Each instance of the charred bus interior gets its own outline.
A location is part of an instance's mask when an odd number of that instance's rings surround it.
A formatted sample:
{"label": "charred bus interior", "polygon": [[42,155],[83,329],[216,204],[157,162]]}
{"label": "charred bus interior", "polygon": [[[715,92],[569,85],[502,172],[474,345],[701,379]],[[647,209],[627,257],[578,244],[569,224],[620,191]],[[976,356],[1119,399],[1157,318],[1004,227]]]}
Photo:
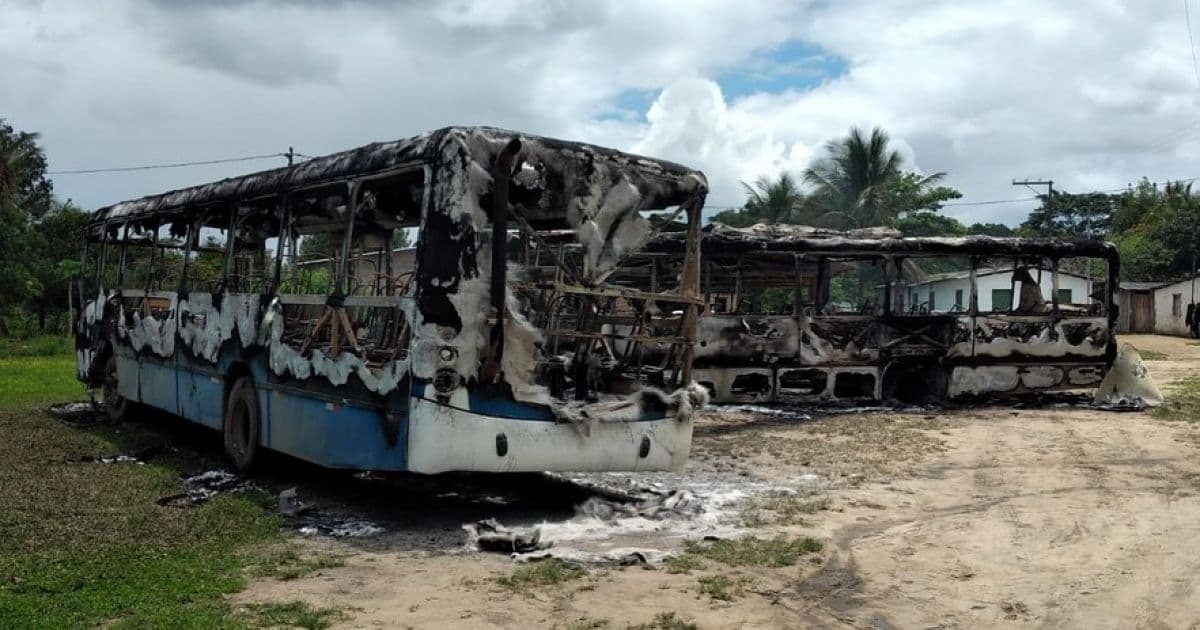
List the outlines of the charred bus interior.
{"label": "charred bus interior", "polygon": [[[1119,268],[1113,246],[1101,242],[981,237],[953,238],[904,238],[885,228],[840,232],[797,226],[757,226],[740,229],[715,224],[703,236],[702,290],[706,307],[700,319],[694,374],[719,402],[813,401],[891,399],[909,402],[1096,387],[1115,354],[1115,311],[1110,290]],[[678,246],[665,237],[652,248],[664,253]]]}

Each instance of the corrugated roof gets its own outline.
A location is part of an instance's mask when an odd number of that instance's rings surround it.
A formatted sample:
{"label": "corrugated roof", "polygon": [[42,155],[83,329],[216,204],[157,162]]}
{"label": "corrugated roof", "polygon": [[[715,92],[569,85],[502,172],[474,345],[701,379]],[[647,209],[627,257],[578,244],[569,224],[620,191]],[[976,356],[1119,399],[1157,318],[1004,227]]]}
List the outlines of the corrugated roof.
{"label": "corrugated roof", "polygon": [[1166,286],[1173,283],[1168,281],[1121,281],[1118,286],[1122,290],[1137,291],[1152,290]]}

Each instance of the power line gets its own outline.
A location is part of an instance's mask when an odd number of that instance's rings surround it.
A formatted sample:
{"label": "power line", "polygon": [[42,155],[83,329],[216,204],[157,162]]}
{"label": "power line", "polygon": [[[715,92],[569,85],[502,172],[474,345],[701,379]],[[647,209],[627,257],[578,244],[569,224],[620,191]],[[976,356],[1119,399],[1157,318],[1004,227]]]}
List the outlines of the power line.
{"label": "power line", "polygon": [[268,154],[230,158],[185,162],[119,167],[76,169],[53,171],[47,171],[47,175],[61,175],[84,174],[139,171],[161,169],[177,168],[248,161],[272,158],[288,157],[286,153],[273,153]]}
{"label": "power line", "polygon": [[1034,201],[1040,199],[1037,196],[1028,197],[1011,199],[992,200],[971,202],[949,202],[941,204],[943,207],[948,206],[972,206],[993,205]]}
{"label": "power line", "polygon": [[[1041,196],[1031,196],[1018,198],[977,201],[951,202],[941,203],[942,207],[976,206],[993,205],[1038,201]],[[1133,189],[1136,184],[1128,184],[1123,186],[1105,189],[1098,189],[1075,193],[1068,193],[1079,195],[1088,194],[1120,192]],[[1168,179],[1161,181],[1152,181],[1148,183],[1156,186],[1171,183],[1188,183],[1198,181],[1200,177],[1179,179]],[[706,204],[705,209],[723,210],[730,209],[741,209],[745,205],[712,205]]]}
{"label": "power line", "polygon": [[1185,20],[1187,24],[1187,29],[1189,40],[1189,46],[1193,63],[1194,72],[1196,77],[1198,89],[1200,89],[1200,63],[1198,63],[1195,45],[1191,25],[1189,4],[1188,0],[1183,0],[1185,12]]}

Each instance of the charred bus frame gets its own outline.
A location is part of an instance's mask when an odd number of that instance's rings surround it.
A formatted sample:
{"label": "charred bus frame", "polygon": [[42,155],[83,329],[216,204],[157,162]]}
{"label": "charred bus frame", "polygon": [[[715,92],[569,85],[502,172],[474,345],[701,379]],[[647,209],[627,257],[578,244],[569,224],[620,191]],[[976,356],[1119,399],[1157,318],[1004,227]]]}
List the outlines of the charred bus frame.
{"label": "charred bus frame", "polygon": [[[101,395],[110,414],[120,417],[135,403],[155,407],[224,432],[227,453],[238,468],[249,467],[262,447],[328,466],[369,470],[449,471],[634,470],[679,468],[687,461],[691,436],[691,411],[705,401],[704,391],[691,385],[691,356],[699,310],[699,221],[707,187],[703,174],[679,165],[594,146],[481,127],[444,129],[406,140],[378,143],[280,168],[125,202],[98,210],[89,224],[76,320],[77,376]],[[677,281],[668,291],[632,291],[606,282],[666,225],[686,225]],[[333,243],[330,274],[317,289],[300,277],[299,252],[303,240],[323,235]],[[406,274],[392,268],[388,253],[395,229],[417,229],[416,269]],[[627,360],[647,353],[611,354],[612,333],[630,321],[631,312],[640,324],[621,343],[664,350],[657,364]],[[212,287],[197,286],[201,257],[221,257]],[[510,238],[537,252],[527,270],[509,251]],[[569,232],[575,253],[564,258],[545,238]],[[178,280],[155,279],[155,269],[179,267]],[[136,266],[148,279],[131,282],[125,271]]]}
{"label": "charred bus frame", "polygon": [[[702,289],[706,298],[693,368],[696,380],[708,388],[717,402],[812,401],[878,399],[924,400],[1096,387],[1116,354],[1114,289],[1120,271],[1116,247],[1101,241],[973,236],[961,238],[902,238],[893,231],[879,229],[839,232],[796,226],[761,226],[739,229],[717,224],[707,228],[703,238]],[[939,313],[905,300],[905,277],[920,276],[920,264],[928,260],[956,261],[969,281],[969,300],[959,309]],[[1016,306],[981,310],[977,274],[987,262],[998,259],[1011,263],[1012,287],[1027,288],[1015,278],[1024,272],[1036,275],[1040,292],[1044,272],[1052,276],[1051,298],[1024,313]],[[1085,259],[1104,267],[1087,306],[1059,304],[1060,263]],[[849,265],[866,265],[875,269],[868,303],[832,307],[831,276]],[[781,312],[767,313],[744,298],[747,294],[761,297],[765,288],[787,294]],[[649,249],[661,255],[680,255],[684,241],[666,234]]]}

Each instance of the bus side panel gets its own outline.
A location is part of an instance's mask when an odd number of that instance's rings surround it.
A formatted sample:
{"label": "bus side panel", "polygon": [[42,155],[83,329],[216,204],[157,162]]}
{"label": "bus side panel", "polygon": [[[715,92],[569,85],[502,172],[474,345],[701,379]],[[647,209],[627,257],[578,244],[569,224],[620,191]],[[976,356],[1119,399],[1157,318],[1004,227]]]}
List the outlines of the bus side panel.
{"label": "bus side panel", "polygon": [[407,469],[408,414],[406,410],[395,412],[397,438],[394,445],[389,446],[385,437],[385,424],[388,420],[384,410],[354,405],[336,403],[268,385],[259,387],[260,405],[269,414],[263,444],[272,449],[322,466],[363,470],[398,471]]}
{"label": "bus side panel", "polygon": [[216,368],[197,363],[180,352],[177,366],[179,394],[179,414],[185,418],[211,428],[221,430],[223,425],[224,383]]}
{"label": "bus side panel", "polygon": [[138,400],[143,403],[173,414],[178,414],[177,370],[173,362],[167,363],[157,357],[141,356],[134,359],[137,363],[138,377],[136,385],[139,391],[139,396],[130,400]]}
{"label": "bus side panel", "polygon": [[119,394],[129,401],[140,402],[139,373],[139,365],[138,358],[132,350],[123,344],[114,344],[113,351],[116,361],[117,376],[118,380],[117,387]]}

